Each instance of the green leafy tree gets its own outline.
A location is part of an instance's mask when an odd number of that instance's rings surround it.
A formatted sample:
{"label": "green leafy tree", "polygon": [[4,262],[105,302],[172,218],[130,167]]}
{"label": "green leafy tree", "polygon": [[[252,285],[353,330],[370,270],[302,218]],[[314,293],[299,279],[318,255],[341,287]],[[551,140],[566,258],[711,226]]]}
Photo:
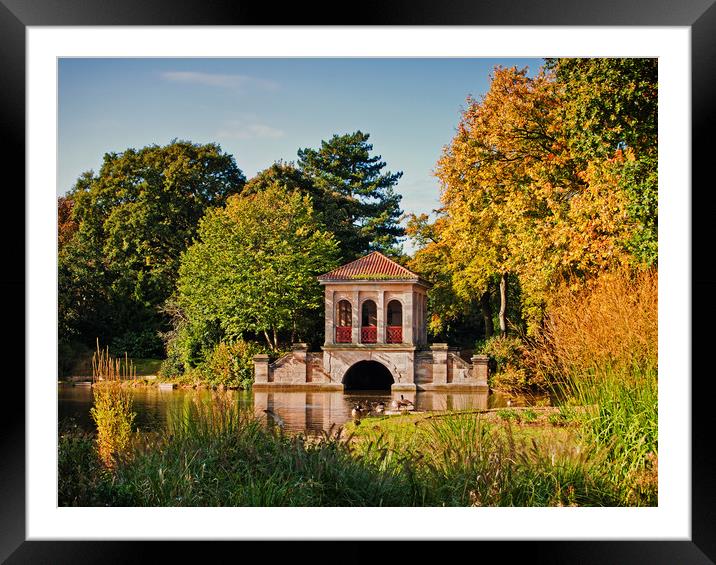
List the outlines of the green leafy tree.
{"label": "green leafy tree", "polygon": [[209,211],[200,223],[198,241],[183,254],[178,284],[179,304],[195,334],[198,328],[220,327],[222,339],[235,340],[250,334],[262,334],[273,351],[280,346],[281,333],[290,333],[292,339],[302,330],[303,322],[320,311],[323,298],[316,276],[337,266],[338,249],[333,235],[318,223],[310,198],[297,191],[289,192],[275,183],[254,194],[229,198],[225,207]]}
{"label": "green leafy tree", "polygon": [[352,260],[369,251],[376,250],[392,255],[398,254],[399,239],[405,234],[403,228],[399,225],[401,196],[393,190],[403,173],[382,172],[386,164],[380,155],[370,156],[373,146],[368,143],[369,134],[357,131],[351,134],[335,135],[329,140],[322,142],[319,149],[304,148],[298,151],[298,166],[305,176],[312,181],[316,191],[315,204],[328,230],[334,233],[340,244],[341,257],[343,261]]}
{"label": "green leafy tree", "polygon": [[586,169],[588,163],[617,159],[619,163],[617,182],[628,197],[627,210],[631,220],[637,224],[629,243],[630,250],[639,262],[649,265],[656,263],[658,255],[658,178],[657,173],[658,135],[658,60],[654,58],[564,58],[547,60],[547,67],[554,70],[556,78],[564,92],[563,103],[564,120],[571,154]]}
{"label": "green leafy tree", "polygon": [[59,289],[61,310],[66,303],[64,321],[68,331],[72,330],[87,342],[92,342],[96,336],[112,337],[161,325],[158,309],[174,291],[181,254],[193,240],[199,220],[208,208],[224,205],[227,196],[241,191],[246,179],[231,155],[226,154],[215,144],[200,145],[184,141],[175,141],[165,146],[152,146],[105,155],[99,174],[86,173],[81,176],[69,196],[73,203],[71,214],[77,227],[71,242],[62,244],[69,251],[59,255],[60,270]]}

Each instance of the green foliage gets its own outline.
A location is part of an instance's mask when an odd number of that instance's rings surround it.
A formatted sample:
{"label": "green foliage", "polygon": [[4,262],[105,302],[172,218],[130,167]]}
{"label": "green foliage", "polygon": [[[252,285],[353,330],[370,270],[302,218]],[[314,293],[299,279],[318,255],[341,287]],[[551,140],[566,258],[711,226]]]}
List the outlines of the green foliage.
{"label": "green foliage", "polygon": [[221,342],[215,346],[207,356],[205,361],[196,367],[191,376],[198,376],[202,382],[215,386],[235,387],[245,389],[250,388],[254,377],[254,371],[253,356],[260,353],[264,353],[266,349],[252,342],[238,340],[232,343]]}
{"label": "green foliage", "polygon": [[649,265],[656,264],[658,249],[658,178],[657,174],[658,130],[658,58],[570,58],[548,60],[548,67],[554,70],[558,81],[565,88],[565,120],[571,149],[575,159],[586,162],[599,158],[607,159],[624,150],[628,156],[619,174],[619,184],[628,196],[628,214],[637,225],[628,247],[639,262]]}
{"label": "green foliage", "polygon": [[522,340],[515,336],[493,336],[492,338],[483,342],[478,342],[477,347],[477,351],[482,354],[488,355],[493,363],[492,369],[497,372],[501,372],[511,367],[520,366],[524,346]]}
{"label": "green foliage", "polygon": [[59,437],[58,446],[58,506],[104,506],[107,502],[112,500],[111,487],[111,476],[102,463],[95,448],[95,443],[90,435],[80,434],[76,431],[64,430]]}
{"label": "green foliage", "polygon": [[150,329],[146,329],[141,331],[129,331],[120,336],[113,339],[110,346],[110,349],[114,355],[122,356],[126,354],[131,358],[150,358],[164,355],[164,345],[160,337],[157,332]]}
{"label": "green foliage", "polygon": [[522,416],[525,422],[534,422],[538,418],[537,414],[534,409],[528,408],[522,412]]}
{"label": "green foliage", "polygon": [[656,371],[635,369],[629,374],[607,371],[600,374],[590,373],[571,376],[568,385],[578,404],[585,406],[586,410],[574,411],[575,418],[581,420],[585,440],[601,446],[606,450],[614,471],[620,478],[624,487],[624,496],[636,504],[656,504],[656,489],[644,488],[644,484],[656,470],[658,449],[658,391]]}
{"label": "green foliage", "polygon": [[340,256],[342,261],[350,261],[372,250],[378,250],[389,255],[396,255],[399,239],[405,232],[398,222],[401,214],[399,206],[402,197],[393,190],[403,173],[381,172],[386,165],[380,155],[370,156],[373,146],[368,143],[369,134],[358,131],[351,134],[335,135],[329,140],[322,142],[319,149],[304,148],[298,151],[298,165],[304,176],[311,180],[315,188],[314,203],[326,228],[335,235],[340,245]]}
{"label": "green foliage", "polygon": [[198,222],[208,208],[222,205],[228,196],[240,191],[245,181],[232,156],[224,154],[216,144],[199,145],[183,141],[175,141],[165,146],[153,146],[105,155],[99,174],[89,172],[82,175],[66,198],[72,201],[71,219],[76,225],[76,232],[65,220],[62,236],[70,241],[63,241],[59,255],[59,329],[61,339],[74,337],[89,343],[98,337],[105,342],[139,328],[159,329],[163,321],[156,310],[174,291],[181,252],[187,248],[195,234]]}
{"label": "green foliage", "polygon": [[502,409],[497,412],[498,416],[505,421],[513,421],[519,422],[521,419],[520,415],[517,411],[506,409]]}
{"label": "green foliage", "polygon": [[333,236],[316,221],[310,198],[275,185],[253,195],[229,198],[226,207],[210,211],[200,223],[198,241],[183,255],[178,284],[179,304],[188,320],[185,332],[189,335],[204,337],[212,331],[219,339],[205,341],[215,344],[222,338],[233,340],[241,338],[248,332],[264,336],[270,348],[277,350],[281,331],[299,332],[310,317],[316,315],[322,306],[323,296],[316,277],[336,266],[337,246]]}

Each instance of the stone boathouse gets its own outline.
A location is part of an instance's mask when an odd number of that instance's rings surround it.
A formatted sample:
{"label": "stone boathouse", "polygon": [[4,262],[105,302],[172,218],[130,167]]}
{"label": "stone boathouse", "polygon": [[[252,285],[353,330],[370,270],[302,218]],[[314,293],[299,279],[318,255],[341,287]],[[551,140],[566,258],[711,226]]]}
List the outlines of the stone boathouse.
{"label": "stone boathouse", "polygon": [[488,356],[476,355],[467,361],[445,343],[427,344],[427,291],[430,285],[416,274],[378,252],[374,252],[318,277],[325,293],[325,341],[320,352],[309,352],[305,344],[294,344],[293,351],[270,364],[267,354],[254,356],[255,376],[254,389],[278,388],[337,390],[367,390],[386,389],[409,392],[425,390],[487,391]]}

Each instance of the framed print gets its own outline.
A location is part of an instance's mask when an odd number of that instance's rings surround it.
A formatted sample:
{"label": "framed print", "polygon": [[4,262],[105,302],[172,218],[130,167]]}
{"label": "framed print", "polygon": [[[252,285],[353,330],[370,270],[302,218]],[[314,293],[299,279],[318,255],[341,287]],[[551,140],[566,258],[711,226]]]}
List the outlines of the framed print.
{"label": "framed print", "polygon": [[[0,557],[11,563],[127,559],[143,541],[284,541],[274,549],[285,559],[295,552],[295,542],[340,541],[353,553],[363,541],[483,542],[479,545],[546,562],[669,562],[707,563],[716,561],[714,473],[710,370],[693,363],[707,352],[715,277],[712,271],[707,170],[713,119],[716,11],[710,0],[670,3],[638,2],[608,6],[579,2],[468,4],[395,3],[360,12],[354,21],[335,21],[315,8],[293,6],[274,14],[258,5],[142,2],[98,5],[0,0],[0,53],[5,69],[0,109],[7,148],[3,153],[4,171],[20,171],[25,192],[7,189],[16,199],[11,206],[25,211],[25,246],[7,245],[6,303],[24,305],[22,331],[9,332],[7,354],[25,348],[24,379],[7,378],[6,391],[17,411],[6,411],[0,463],[2,514]],[[384,104],[381,94],[395,87],[409,112],[411,96],[399,88],[402,78],[440,98],[441,85],[429,76],[443,61],[494,60],[496,64],[556,58],[658,58],[658,205],[663,217],[652,225],[662,276],[658,280],[658,494],[644,509],[596,498],[584,505],[611,508],[479,508],[371,508],[341,503],[278,509],[269,504],[187,504],[190,508],[141,508],[114,491],[115,509],[57,504],[57,389],[54,374],[57,368],[57,194],[68,182],[62,143],[85,132],[68,128],[65,108],[107,130],[118,129],[123,118],[104,115],[85,101],[84,91],[99,92],[118,107],[131,105],[141,90],[129,86],[135,71],[158,81],[148,86],[156,114],[172,104],[178,124],[205,120],[219,98],[169,100],[162,87],[205,88],[233,95],[237,109],[227,106],[225,122],[202,128],[202,159],[220,163],[231,182],[244,184],[260,167],[246,175],[211,145],[211,136],[243,143],[247,151],[312,143],[285,131],[311,123],[319,132],[326,105],[295,105],[277,97],[279,72],[291,77],[295,99],[319,90],[333,91],[335,123],[360,97]],[[364,413],[421,409],[415,390],[442,390],[462,378],[462,387],[487,386],[488,357],[476,350],[462,356],[450,343],[428,343],[428,289],[435,283],[408,269],[384,248],[349,250],[315,242],[315,238],[294,245],[343,259],[312,265],[320,285],[320,344],[312,349],[292,333],[281,350],[277,333],[257,324],[241,326],[235,335],[259,335],[261,349],[230,349],[240,340],[211,345],[212,363],[243,354],[253,378],[252,410],[274,428],[294,425],[288,416],[279,417],[272,383],[299,382],[305,405],[329,410],[334,400],[322,401],[311,386],[370,388],[361,369],[373,363],[389,395],[352,401],[343,411],[358,431]],[[180,268],[187,285],[209,284],[211,272],[222,268],[196,239]],[[274,202],[249,214],[236,209],[232,221],[247,223],[271,207],[296,221],[307,211],[280,191]],[[249,89],[257,99],[290,106],[272,122],[238,107]],[[513,283],[505,273],[490,286],[497,309],[480,322],[487,338],[488,317],[505,333],[501,295]],[[420,212],[442,207],[436,192],[421,208],[404,196],[404,207],[418,223]],[[275,67],[273,76],[221,67],[238,58],[257,69]],[[321,160],[321,149],[297,152],[304,172]],[[112,351],[135,346],[138,336],[115,332]],[[275,279],[251,304],[269,303],[271,292],[288,298]],[[191,128],[180,129],[167,150],[195,151],[198,146],[176,140]],[[119,257],[134,245],[129,233],[114,234]],[[107,148],[101,168],[130,167]],[[133,283],[135,295],[147,291],[144,279],[124,279],[114,270],[118,285]],[[394,167],[378,139],[373,137],[380,167]],[[397,147],[422,131],[406,127],[404,133],[392,132]],[[582,506],[567,496],[533,506]],[[352,76],[365,78],[355,94],[340,89]],[[491,407],[509,424],[511,400]],[[102,146],[96,137],[76,144],[76,153]],[[305,409],[300,425],[308,426],[325,417]],[[381,62],[380,72],[362,74],[363,61]],[[380,180],[392,187],[402,175],[385,170]],[[150,272],[155,250],[143,248],[141,260]],[[209,219],[201,224],[204,242],[213,237]],[[306,231],[292,226],[277,242]],[[588,172],[602,183],[610,168]],[[441,183],[450,184],[448,167],[443,160]],[[109,380],[92,365],[92,381]],[[470,491],[473,506],[481,506],[480,492]],[[104,70],[83,75],[84,63]],[[303,366],[302,381],[295,381],[295,365]],[[86,182],[100,186],[101,170]],[[334,203],[325,205],[338,217],[342,208]],[[80,77],[65,89],[62,77]],[[148,111],[142,119],[151,128],[154,116]],[[515,85],[523,75],[504,78]],[[186,297],[183,313],[195,304]],[[334,135],[335,144],[351,142]],[[633,481],[657,480],[631,475]],[[154,66],[137,70],[144,60]],[[237,247],[230,250],[239,265]],[[213,71],[200,66],[210,60]]]}

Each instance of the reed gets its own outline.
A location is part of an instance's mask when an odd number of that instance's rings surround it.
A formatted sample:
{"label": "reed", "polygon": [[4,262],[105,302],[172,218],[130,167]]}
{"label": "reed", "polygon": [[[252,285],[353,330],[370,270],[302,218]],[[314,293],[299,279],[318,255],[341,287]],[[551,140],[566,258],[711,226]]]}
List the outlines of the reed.
{"label": "reed", "polygon": [[615,481],[623,486],[622,498],[624,503],[654,505],[657,499],[656,483],[658,448],[658,278],[656,270],[632,271],[626,269],[612,273],[606,273],[585,287],[573,291],[566,285],[557,294],[547,314],[545,330],[532,352],[533,358],[559,395],[584,408],[573,413],[581,421],[584,441],[598,445],[607,451],[610,471]]}
{"label": "reed", "polygon": [[99,456],[106,468],[111,469],[115,468],[118,459],[127,454],[132,436],[132,428],[136,415],[133,409],[131,391],[123,384],[130,380],[136,380],[136,370],[126,355],[124,361],[110,357],[108,348],[102,351],[97,341],[97,349],[92,358],[93,380],[93,405],[89,412],[97,428],[96,445]]}

